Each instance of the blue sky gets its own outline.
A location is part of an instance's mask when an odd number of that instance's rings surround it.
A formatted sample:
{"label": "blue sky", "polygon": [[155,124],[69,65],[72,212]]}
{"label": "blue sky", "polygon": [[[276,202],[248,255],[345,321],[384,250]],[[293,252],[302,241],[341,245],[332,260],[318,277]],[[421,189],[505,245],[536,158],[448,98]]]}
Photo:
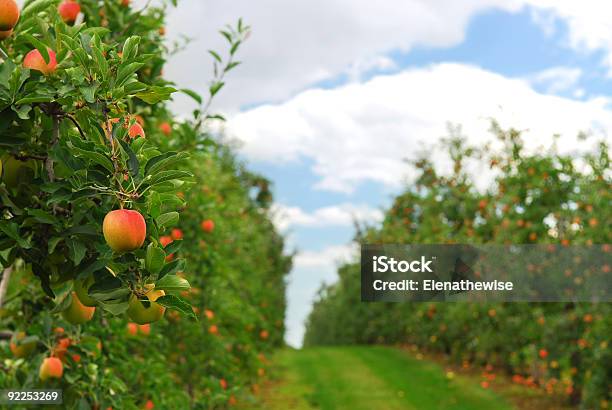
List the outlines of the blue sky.
{"label": "blue sky", "polygon": [[[525,135],[532,150],[549,143],[553,133],[562,133],[561,150],[577,150],[574,138],[580,130],[591,130],[597,137],[608,139],[612,121],[608,96],[612,90],[612,45],[611,8],[598,1],[576,7],[574,1],[473,0],[461,2],[406,0],[385,3],[385,8],[376,8],[370,2],[354,0],[348,9],[344,0],[316,1],[290,6],[281,1],[267,0],[257,3],[235,0],[230,8],[225,2],[186,0],[169,18],[170,35],[186,34],[196,39],[189,49],[174,59],[167,73],[181,86],[202,89],[201,70],[197,76],[185,71],[188,62],[207,67],[204,49],[218,46],[213,29],[242,16],[253,26],[253,34],[242,55],[245,64],[230,77],[223,97],[218,102],[219,108],[228,114],[227,135],[240,143],[240,154],[251,168],[273,180],[276,203],[274,216],[290,247],[298,251],[288,290],[287,342],[300,346],[304,322],[319,283],[335,281],[335,264],[352,256],[353,219],[376,224],[394,195],[410,182],[411,174],[404,160],[424,148],[429,149],[433,160],[443,167],[447,163],[434,145],[445,132],[447,121],[462,125],[471,142],[487,141],[488,118],[495,117],[504,125],[530,130]],[[174,109],[179,112],[189,111],[186,100],[177,100]]]}

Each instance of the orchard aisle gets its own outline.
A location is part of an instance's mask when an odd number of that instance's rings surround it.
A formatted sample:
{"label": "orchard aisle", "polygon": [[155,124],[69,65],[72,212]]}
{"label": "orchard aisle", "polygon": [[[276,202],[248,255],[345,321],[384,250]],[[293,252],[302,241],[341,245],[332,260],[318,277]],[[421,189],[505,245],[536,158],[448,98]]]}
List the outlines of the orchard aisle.
{"label": "orchard aisle", "polygon": [[383,409],[387,410],[406,409],[512,409],[505,400],[491,391],[483,389],[473,380],[460,377],[447,378],[443,369],[434,363],[416,360],[403,350],[376,346],[356,346],[351,347],[319,347],[300,350],[285,350],[276,355],[277,374],[274,381],[263,391],[263,403],[258,407],[243,407],[248,410],[254,408],[275,410],[286,409],[305,410],[309,409],[336,410],[344,409],[361,410]]}

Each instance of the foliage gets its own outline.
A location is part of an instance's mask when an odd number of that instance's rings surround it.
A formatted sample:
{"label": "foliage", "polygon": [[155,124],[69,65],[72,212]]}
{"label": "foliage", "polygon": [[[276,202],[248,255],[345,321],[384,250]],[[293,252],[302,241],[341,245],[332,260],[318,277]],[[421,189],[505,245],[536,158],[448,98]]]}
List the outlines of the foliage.
{"label": "foliage", "polygon": [[[0,152],[4,174],[0,186],[0,266],[13,269],[8,291],[0,316],[0,326],[13,332],[24,331],[28,337],[19,343],[36,341],[35,353],[19,359],[10,352],[8,343],[1,343],[0,388],[31,388],[56,387],[64,389],[65,408],[140,408],[149,400],[158,408],[221,408],[229,404],[265,374],[265,353],[282,340],[284,313],[284,275],[290,267],[290,259],[283,255],[283,239],[276,233],[267,215],[271,197],[267,180],[246,171],[228,149],[207,132],[208,121],[223,119],[208,112],[211,101],[223,86],[226,73],[240,64],[233,58],[250,29],[241,22],[222,31],[229,47],[227,58],[211,51],[216,71],[205,99],[191,90],[180,90],[199,103],[192,120],[176,120],[164,104],[178,90],[160,75],[171,51],[163,44],[165,5],[136,9],[119,0],[80,0],[83,22],[68,26],[58,14],[56,0],[26,1],[12,36],[0,44]],[[112,252],[102,234],[102,220],[109,211],[121,208],[139,210],[148,228],[143,246],[131,252]],[[142,299],[151,284],[166,294],[156,301],[167,308],[166,318],[135,335],[129,334],[126,311],[131,297]],[[88,283],[86,293],[97,304],[94,319],[82,325],[69,324],[60,314],[71,303],[77,283]],[[22,66],[24,56],[34,48],[47,60],[53,50],[57,55],[58,68],[48,75]],[[64,375],[60,380],[40,381],[37,376],[40,362],[51,355],[64,360]],[[214,232],[202,232],[200,221],[212,218],[216,225]]]}
{"label": "foliage", "polygon": [[[552,150],[531,154],[526,152],[520,133],[514,130],[503,130],[493,123],[497,144],[481,149],[467,146],[463,138],[453,137],[445,141],[454,170],[450,175],[442,175],[431,162],[425,159],[414,162],[417,173],[415,184],[396,197],[381,226],[364,229],[357,234],[358,243],[546,243],[567,246],[574,244],[601,246],[602,252],[610,252],[610,162],[607,145],[602,142],[594,152],[575,159]],[[487,365],[512,375],[515,382],[566,394],[570,402],[589,408],[604,407],[610,400],[609,384],[612,372],[609,333],[612,318],[609,304],[538,303],[490,304],[444,303],[360,303],[359,264],[348,264],[339,268],[339,283],[322,288],[308,321],[304,344],[407,343],[445,354],[451,359],[466,366]],[[475,188],[474,178],[467,170],[477,163],[488,163],[496,180],[485,193]],[[580,279],[580,272],[562,272]]]}

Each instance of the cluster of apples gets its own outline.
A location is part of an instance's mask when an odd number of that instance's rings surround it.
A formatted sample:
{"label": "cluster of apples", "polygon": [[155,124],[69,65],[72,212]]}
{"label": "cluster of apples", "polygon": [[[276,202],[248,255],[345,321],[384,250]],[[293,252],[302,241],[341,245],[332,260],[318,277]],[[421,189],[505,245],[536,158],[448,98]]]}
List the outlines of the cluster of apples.
{"label": "cluster of apples", "polygon": [[[125,209],[120,209],[109,212],[105,217],[103,223],[103,234],[107,243],[112,250],[119,253],[130,252],[140,248],[143,244],[146,237],[146,223],[143,216],[138,211]],[[145,307],[136,294],[132,294],[129,301],[129,306],[127,312],[128,316],[137,324],[142,325],[160,320],[165,311],[165,307],[155,302],[160,297],[165,295],[164,290],[154,290],[154,284],[147,284],[145,287],[145,292],[143,296],[148,300],[149,306]]]}
{"label": "cluster of apples", "polygon": [[[20,10],[15,0],[0,0],[0,41],[5,39],[11,36],[20,16]],[[47,63],[39,51],[35,49],[26,54],[23,63],[24,68],[38,71],[45,75],[49,75],[56,71],[57,63],[56,54],[52,49],[48,48],[47,50],[49,58]],[[73,0],[64,0],[58,7],[59,14],[66,24],[74,24],[81,10],[80,4]]]}

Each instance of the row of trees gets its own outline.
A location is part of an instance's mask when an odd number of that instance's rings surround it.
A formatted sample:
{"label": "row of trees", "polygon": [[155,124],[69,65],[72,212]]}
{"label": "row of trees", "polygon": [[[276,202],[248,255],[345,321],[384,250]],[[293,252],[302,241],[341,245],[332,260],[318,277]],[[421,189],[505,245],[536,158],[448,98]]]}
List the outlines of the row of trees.
{"label": "row of trees", "polygon": [[[282,341],[284,313],[284,277],[291,263],[267,214],[271,198],[267,180],[245,170],[229,149],[207,132],[207,123],[223,119],[208,112],[212,98],[223,88],[225,75],[238,65],[234,58],[249,29],[241,23],[221,31],[228,43],[228,53],[210,52],[215,68],[208,94],[203,97],[190,90],[178,90],[162,77],[164,64],[173,52],[164,42],[164,20],[167,7],[176,6],[176,0],[136,10],[128,0],[28,0],[20,10],[12,0],[0,0],[0,150],[2,177],[0,185],[0,263],[3,269],[0,290],[0,328],[5,341],[0,344],[0,389],[61,388],[64,392],[64,409],[222,408],[258,391],[258,382],[266,373],[267,353]],[[178,91],[193,97],[199,107],[187,121],[173,118],[165,103]]]}
{"label": "row of trees", "polygon": [[[611,399],[612,355],[609,344],[612,319],[610,304],[540,303],[488,304],[451,303],[360,303],[360,264],[350,263],[339,268],[339,283],[323,287],[307,323],[305,345],[365,343],[410,344],[429,351],[443,353],[450,360],[466,366],[487,366],[490,376],[499,371],[512,375],[514,382],[568,396],[568,402],[587,408],[607,408]],[[553,149],[533,154],[526,153],[519,131],[503,130],[493,123],[496,149],[469,147],[461,136],[450,137],[445,143],[455,170],[449,175],[442,175],[430,161],[424,159],[414,163],[418,175],[415,184],[396,197],[381,226],[361,229],[355,239],[359,244],[396,243],[410,244],[473,243],[521,244],[540,243],[568,246],[576,244],[600,247],[600,251],[609,255],[611,212],[610,161],[607,144],[601,143],[596,151],[578,158],[560,154]],[[477,190],[467,168],[474,161],[489,164],[496,181],[485,193]],[[580,282],[583,272],[568,270],[559,273]],[[611,266],[604,264],[601,272],[609,272]]]}

